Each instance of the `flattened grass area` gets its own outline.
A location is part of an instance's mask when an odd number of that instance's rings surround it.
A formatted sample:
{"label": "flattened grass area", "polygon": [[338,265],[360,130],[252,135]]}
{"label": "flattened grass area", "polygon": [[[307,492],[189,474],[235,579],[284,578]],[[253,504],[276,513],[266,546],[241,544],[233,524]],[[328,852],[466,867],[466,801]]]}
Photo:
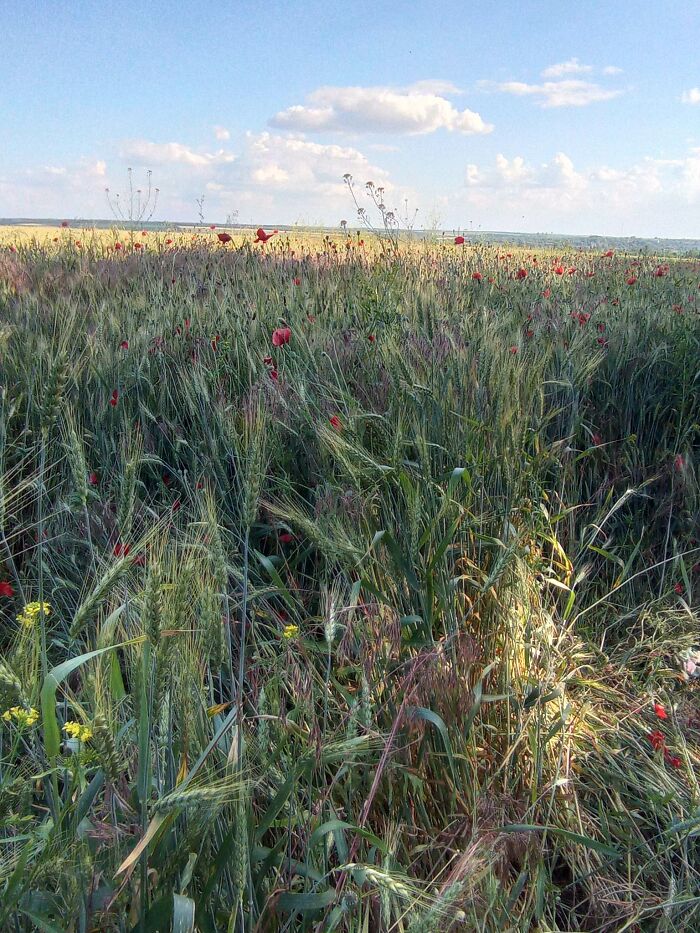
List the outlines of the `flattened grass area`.
{"label": "flattened grass area", "polygon": [[13,930],[558,931],[687,930],[700,928],[698,748],[700,713],[694,670],[700,579],[698,488],[700,265],[691,260],[446,245],[277,236],[262,247],[244,232],[222,246],[213,232],[145,237],[53,230],[0,236],[0,610],[2,641],[0,672],[0,930]]}

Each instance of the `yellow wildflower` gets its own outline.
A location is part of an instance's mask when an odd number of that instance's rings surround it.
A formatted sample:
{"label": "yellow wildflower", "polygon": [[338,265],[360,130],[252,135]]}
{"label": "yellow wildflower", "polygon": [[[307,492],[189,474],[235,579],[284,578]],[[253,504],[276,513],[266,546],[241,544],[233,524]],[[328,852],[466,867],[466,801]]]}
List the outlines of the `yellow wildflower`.
{"label": "yellow wildflower", "polygon": [[87,742],[92,738],[93,733],[90,727],[82,725],[76,721],[69,721],[62,727],[69,737],[76,739],[82,742]]}
{"label": "yellow wildflower", "polygon": [[17,617],[17,621],[26,627],[33,627],[41,616],[43,610],[44,617],[48,617],[51,613],[51,607],[49,603],[36,601],[27,604],[22,611]]}
{"label": "yellow wildflower", "polygon": [[38,711],[32,708],[28,709],[16,706],[5,711],[2,715],[2,719],[7,722],[15,722],[18,727],[28,727],[32,726],[38,721],[39,715]]}
{"label": "yellow wildflower", "polygon": [[299,627],[294,624],[286,624],[282,632],[282,636],[287,640],[291,640],[298,636],[299,632]]}

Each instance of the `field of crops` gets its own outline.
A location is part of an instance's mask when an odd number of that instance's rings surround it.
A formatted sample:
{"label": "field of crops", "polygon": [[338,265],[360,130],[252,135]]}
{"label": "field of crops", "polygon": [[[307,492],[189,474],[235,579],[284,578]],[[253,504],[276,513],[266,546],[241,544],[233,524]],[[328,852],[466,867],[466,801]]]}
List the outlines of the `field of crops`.
{"label": "field of crops", "polygon": [[666,931],[700,929],[700,678],[700,542],[700,262],[572,251],[566,254],[423,242],[277,236],[257,245],[251,235],[105,233],[67,230],[3,235],[0,260],[0,931],[404,931]]}

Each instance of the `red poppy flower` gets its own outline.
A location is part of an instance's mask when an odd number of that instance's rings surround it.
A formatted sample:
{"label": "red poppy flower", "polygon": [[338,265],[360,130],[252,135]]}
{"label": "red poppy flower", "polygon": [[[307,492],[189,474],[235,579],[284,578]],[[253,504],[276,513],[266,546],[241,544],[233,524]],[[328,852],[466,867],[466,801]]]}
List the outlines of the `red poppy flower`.
{"label": "red poppy flower", "polygon": [[654,706],[654,711],[656,715],[659,719],[664,720],[668,719],[668,715],[664,708],[661,704],[655,703]]}
{"label": "red poppy flower", "polygon": [[216,226],[212,224],[211,226],[210,224],[210,229],[213,230],[217,229],[216,228]]}
{"label": "red poppy flower", "polygon": [[77,240],[75,242],[76,247],[80,248],[82,245],[81,241]]}
{"label": "red poppy flower", "polygon": [[202,481],[198,481],[196,485],[196,490],[200,490],[204,488],[204,485]]}
{"label": "red poppy flower", "polygon": [[287,544],[291,543],[294,539],[294,535],[285,531],[278,536],[278,540],[283,544]]}
{"label": "red poppy flower", "polygon": [[162,481],[166,487],[170,485],[171,481],[171,477],[167,474],[163,474],[162,477]]}
{"label": "red poppy flower", "polygon": [[604,258],[612,258],[614,255],[614,251],[612,250],[607,250],[603,255]]}
{"label": "red poppy flower", "polygon": [[526,332],[526,336],[529,338],[533,337],[534,335],[534,331],[530,329],[529,328]]}
{"label": "red poppy flower", "polygon": [[662,277],[666,275],[670,270],[670,266],[666,265],[659,265],[654,271],[654,277]]}
{"label": "red poppy flower", "polygon": [[128,350],[129,346],[129,344],[128,340],[123,340],[120,344],[120,348],[126,350]]}
{"label": "red poppy flower", "polygon": [[218,239],[223,245],[232,241],[232,237],[227,233],[223,232],[216,235]]}
{"label": "red poppy flower", "polygon": [[682,583],[679,582],[674,585],[674,592],[678,595],[682,595],[684,591],[684,588]]}
{"label": "red poppy flower", "polygon": [[288,327],[284,327],[275,329],[272,334],[272,345],[275,347],[279,347],[290,342],[291,336],[291,329]]}
{"label": "red poppy flower", "polygon": [[0,596],[8,598],[12,598],[14,595],[14,590],[11,584],[7,581],[0,581]]}
{"label": "red poppy flower", "polygon": [[114,557],[125,557],[129,555],[130,549],[130,544],[123,545],[121,542],[117,542],[114,547],[113,551]]}
{"label": "red poppy flower", "polygon": [[626,284],[630,286],[635,284],[637,281],[637,277],[635,276],[629,276],[626,280]]}
{"label": "red poppy flower", "polygon": [[672,755],[667,749],[664,749],[664,757],[666,762],[670,765],[675,768],[680,768],[682,764],[680,757]]}
{"label": "red poppy flower", "polygon": [[275,229],[271,233],[267,234],[263,228],[258,228],[256,232],[256,239],[252,242],[256,243],[260,242],[265,243],[273,236],[279,232],[279,231]]}
{"label": "red poppy flower", "polygon": [[266,356],[263,361],[265,365],[270,366],[274,365],[273,364],[273,360],[272,356]]}
{"label": "red poppy flower", "polygon": [[117,389],[113,389],[109,402],[112,407],[116,407],[118,403],[119,397],[119,393]]}
{"label": "red poppy flower", "polygon": [[600,322],[597,326],[597,330],[602,333],[605,332],[606,328],[606,324],[604,322]]}
{"label": "red poppy flower", "polygon": [[549,298],[551,294],[551,289],[547,288],[546,288],[543,293],[543,298]]}
{"label": "red poppy flower", "polygon": [[190,319],[185,319],[184,324],[186,332],[187,331],[189,331],[190,327]]}
{"label": "red poppy flower", "polygon": [[295,277],[293,281],[293,284],[296,286],[301,286],[301,283],[302,281],[300,277]]}
{"label": "red poppy flower", "polygon": [[684,458],[681,454],[677,454],[674,459],[674,467],[677,472],[681,472],[684,470],[685,464]]}
{"label": "red poppy flower", "polygon": [[141,234],[142,236],[143,237],[147,237],[147,231],[143,230]]}
{"label": "red poppy flower", "polygon": [[555,274],[560,276],[564,274],[564,268],[561,266],[557,266],[554,270]]}
{"label": "red poppy flower", "polygon": [[134,245],[134,248],[139,250],[142,248],[142,244],[140,242],[136,242]]}
{"label": "red poppy flower", "polygon": [[334,429],[338,431],[342,431],[342,423],[340,419],[337,415],[329,417],[329,422]]}
{"label": "red poppy flower", "polygon": [[269,373],[270,377],[273,381],[277,382],[279,378],[278,371],[275,369],[271,369]]}
{"label": "red poppy flower", "polygon": [[373,333],[368,336],[368,340],[372,343],[373,343],[376,341],[376,337]]}
{"label": "red poppy flower", "polygon": [[598,433],[593,433],[592,436],[592,441],[595,446],[600,446],[603,442],[602,436]]}
{"label": "red poppy flower", "polygon": [[509,352],[513,355],[517,354],[518,350],[518,347],[516,346],[511,346],[509,350]]}
{"label": "red poppy flower", "polygon": [[98,476],[96,472],[91,472],[88,477],[88,481],[90,485],[95,486],[98,484]]}
{"label": "red poppy flower", "polygon": [[603,348],[606,348],[608,345],[608,341],[603,336],[597,338],[597,344]]}
{"label": "red poppy flower", "polygon": [[465,241],[465,239],[463,236],[459,235],[454,238],[454,244],[457,245],[463,245]]}
{"label": "red poppy flower", "polygon": [[665,747],[665,737],[663,733],[658,730],[655,730],[649,733],[648,738],[654,750],[658,750]]}
{"label": "red poppy flower", "polygon": [[173,241],[171,241],[173,240],[169,238],[165,240],[165,245],[171,245]]}
{"label": "red poppy flower", "polygon": [[482,281],[483,276],[480,272],[476,271],[472,274],[472,280],[479,282]]}
{"label": "red poppy flower", "polygon": [[523,280],[527,277],[528,273],[527,272],[524,268],[520,268],[516,274],[517,279],[522,280]]}
{"label": "red poppy flower", "polygon": [[116,251],[118,251],[122,249],[122,244],[118,242],[116,244],[115,242],[114,249]]}

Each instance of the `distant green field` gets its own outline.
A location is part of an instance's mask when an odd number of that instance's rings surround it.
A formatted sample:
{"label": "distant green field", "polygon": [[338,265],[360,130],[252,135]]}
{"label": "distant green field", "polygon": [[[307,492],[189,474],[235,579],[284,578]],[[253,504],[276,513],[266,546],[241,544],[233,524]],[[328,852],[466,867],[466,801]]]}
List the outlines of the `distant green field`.
{"label": "distant green field", "polygon": [[220,229],[180,233],[15,227],[0,230],[0,930],[397,931],[663,931],[700,929],[700,858],[696,841],[699,769],[700,419],[700,262],[615,252],[476,245],[291,232],[256,245],[253,231],[235,231],[231,244],[218,241]]}

